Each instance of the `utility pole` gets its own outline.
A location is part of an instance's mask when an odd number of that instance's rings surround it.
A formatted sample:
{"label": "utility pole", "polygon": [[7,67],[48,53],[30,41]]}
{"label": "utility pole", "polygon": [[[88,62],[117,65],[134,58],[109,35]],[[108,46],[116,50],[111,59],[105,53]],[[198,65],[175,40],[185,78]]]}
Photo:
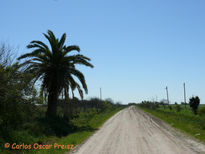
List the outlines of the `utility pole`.
{"label": "utility pole", "polygon": [[102,91],[100,87],[100,100],[102,100]]}
{"label": "utility pole", "polygon": [[186,90],[185,83],[183,84],[184,88],[184,97],[185,109],[186,107]]}
{"label": "utility pole", "polygon": [[167,99],[168,104],[169,106],[169,100],[168,91],[168,87],[166,86]]}

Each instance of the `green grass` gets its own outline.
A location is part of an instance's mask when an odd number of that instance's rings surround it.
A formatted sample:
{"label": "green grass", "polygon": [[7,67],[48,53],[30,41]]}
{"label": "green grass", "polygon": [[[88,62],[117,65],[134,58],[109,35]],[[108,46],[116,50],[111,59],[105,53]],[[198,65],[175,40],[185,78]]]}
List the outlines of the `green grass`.
{"label": "green grass", "polygon": [[[171,126],[176,128],[187,134],[192,136],[198,139],[203,142],[205,142],[205,115],[201,116],[197,115],[194,115],[188,105],[187,109],[185,109],[182,105],[182,110],[179,112],[176,111],[175,106],[176,105],[172,105],[172,108],[174,109],[171,110],[167,108],[164,109],[161,107],[155,110],[142,107],[138,106],[141,109],[163,120],[171,125]],[[200,108],[204,105],[202,105],[198,108]]]}
{"label": "green grass", "polygon": [[[72,133],[67,136],[61,138],[55,137],[53,137],[47,138],[48,142],[47,144],[52,144],[56,143],[60,145],[69,145],[73,144],[74,146],[74,147],[79,144],[83,142],[84,141],[96,131],[102,124],[116,113],[122,109],[124,108],[117,108],[117,109],[110,111],[109,111],[102,113],[93,115],[93,117],[88,121],[87,126],[89,126],[77,131],[77,132]],[[40,153],[48,154],[46,153],[53,154],[61,154],[66,152],[69,150],[56,149],[52,148],[48,150],[33,150],[29,152],[29,153],[36,154],[42,154]],[[25,153],[28,153],[28,152],[29,151],[25,151]],[[81,120],[80,122],[82,123]]]}

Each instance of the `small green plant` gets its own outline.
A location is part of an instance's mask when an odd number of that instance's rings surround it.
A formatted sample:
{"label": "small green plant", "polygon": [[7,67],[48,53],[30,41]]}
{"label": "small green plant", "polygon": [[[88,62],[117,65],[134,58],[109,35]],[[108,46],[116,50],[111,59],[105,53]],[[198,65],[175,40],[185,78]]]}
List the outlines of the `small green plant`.
{"label": "small green plant", "polygon": [[179,104],[175,103],[177,113],[178,112],[180,112],[182,108],[181,107]]}
{"label": "small green plant", "polygon": [[198,112],[199,115],[201,116],[205,116],[205,106],[201,108],[200,108]]}

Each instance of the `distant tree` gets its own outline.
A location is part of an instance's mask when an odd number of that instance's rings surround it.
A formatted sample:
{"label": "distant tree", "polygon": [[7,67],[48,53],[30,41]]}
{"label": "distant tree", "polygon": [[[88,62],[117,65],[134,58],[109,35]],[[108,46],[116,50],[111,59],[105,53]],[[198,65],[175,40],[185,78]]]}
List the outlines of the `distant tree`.
{"label": "distant tree", "polygon": [[167,100],[166,99],[162,99],[159,104],[163,106],[165,110],[166,104],[168,104]]}
{"label": "distant tree", "polygon": [[196,116],[198,108],[198,107],[200,103],[200,100],[198,96],[194,97],[191,97],[189,100],[189,104],[192,109],[192,110]]}
{"label": "distant tree", "polygon": [[1,67],[11,66],[11,65],[14,61],[15,56],[13,50],[14,50],[11,46],[4,44],[6,43],[1,43],[0,46],[0,63]]}
{"label": "distant tree", "polygon": [[67,55],[74,50],[80,52],[80,48],[77,46],[66,46],[65,44],[66,36],[65,32],[60,39],[56,38],[52,31],[48,30],[48,34],[43,34],[50,43],[50,48],[44,43],[40,41],[35,40],[30,43],[27,48],[35,49],[31,52],[23,55],[18,58],[19,60],[21,59],[30,58],[20,65],[25,68],[25,72],[28,72],[34,75],[33,80],[36,81],[39,79],[42,79],[41,90],[42,91],[48,94],[48,100],[47,117],[56,117],[57,111],[57,104],[58,98],[61,93],[65,93],[65,98],[68,99],[69,89],[70,87],[73,92],[73,89],[77,88],[82,98],[82,93],[81,86],[74,80],[74,76],[79,80],[82,86],[86,93],[88,92],[87,85],[83,73],[76,68],[76,64],[84,65],[90,67],[94,67],[89,61],[91,59],[80,54],[72,55]]}
{"label": "distant tree", "polygon": [[177,112],[180,112],[182,108],[181,109],[181,105],[176,102],[175,103],[175,107]]}
{"label": "distant tree", "polygon": [[136,103],[132,102],[133,103],[128,103],[128,106],[136,105]]}
{"label": "distant tree", "polygon": [[172,106],[170,105],[168,105],[169,109],[172,110]]}
{"label": "distant tree", "polygon": [[105,101],[111,104],[114,104],[114,101],[110,98],[106,98]]}

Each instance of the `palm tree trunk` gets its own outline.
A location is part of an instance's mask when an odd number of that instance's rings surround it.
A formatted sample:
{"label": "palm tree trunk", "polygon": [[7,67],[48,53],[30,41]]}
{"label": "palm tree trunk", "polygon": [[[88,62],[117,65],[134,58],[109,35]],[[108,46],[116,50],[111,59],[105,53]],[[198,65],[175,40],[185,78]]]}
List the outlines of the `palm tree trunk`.
{"label": "palm tree trunk", "polygon": [[68,118],[70,115],[69,101],[69,93],[68,89],[65,89],[64,92],[65,98],[65,102],[64,107],[65,105],[64,110],[64,116]]}
{"label": "palm tree trunk", "polygon": [[57,115],[57,105],[58,97],[58,93],[54,91],[50,92],[49,91],[48,99],[48,103],[47,114],[46,112],[47,117],[51,117],[49,118],[53,117],[56,117]]}

